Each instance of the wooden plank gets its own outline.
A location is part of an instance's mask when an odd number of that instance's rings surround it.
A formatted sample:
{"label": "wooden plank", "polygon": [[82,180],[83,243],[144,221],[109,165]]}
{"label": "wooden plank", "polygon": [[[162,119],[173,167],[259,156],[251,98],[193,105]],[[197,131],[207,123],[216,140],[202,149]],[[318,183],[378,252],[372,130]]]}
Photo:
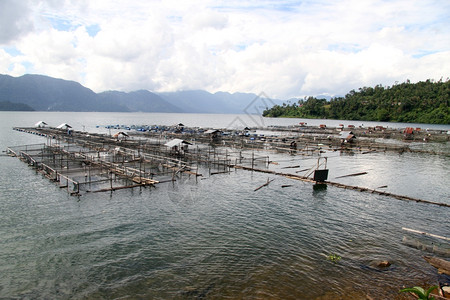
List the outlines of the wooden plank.
{"label": "wooden plank", "polygon": [[132,180],[133,182],[141,184],[155,184],[159,183],[159,181],[148,178],[140,177],[133,177]]}
{"label": "wooden plank", "polygon": [[408,228],[404,227],[402,227],[402,231],[403,230],[415,233],[432,237],[444,240],[450,241],[450,238],[449,238],[442,236],[426,232],[421,231]]}
{"label": "wooden plank", "polygon": [[428,256],[424,256],[424,259],[430,264],[434,267],[437,268],[439,273],[442,274],[450,275],[450,261],[446,261],[446,260],[435,257]]}
{"label": "wooden plank", "polygon": [[305,172],[311,169],[312,168],[306,168],[308,169],[303,169],[295,172],[298,173]]}
{"label": "wooden plank", "polygon": [[[362,192],[368,192],[377,194],[387,196],[401,200],[409,201],[413,201],[419,203],[430,204],[437,205],[443,207],[450,207],[450,204],[436,202],[414,198],[407,196],[399,195],[391,193],[379,191],[375,189],[371,189],[342,184],[337,182],[325,181],[324,184],[332,185],[340,188],[349,189],[356,189]],[[278,172],[273,171],[265,169],[259,169],[237,165],[229,165],[234,168],[252,171],[264,173],[277,175],[296,180],[307,182],[315,183],[316,182],[307,177],[293,174]]]}
{"label": "wooden plank", "polygon": [[335,177],[335,179],[349,177],[359,176],[367,174],[367,172],[360,172],[358,173],[350,174],[341,176]]}
{"label": "wooden plank", "polygon": [[221,171],[219,172],[211,172],[210,175],[214,175],[221,174],[230,173],[230,171]]}
{"label": "wooden plank", "polygon": [[380,186],[375,189],[386,188],[389,186],[386,185],[382,185],[384,186]]}
{"label": "wooden plank", "polygon": [[270,182],[274,181],[274,179],[269,180],[269,179],[266,180],[268,181],[254,190],[255,191],[257,191],[263,187],[267,186],[271,183]]}
{"label": "wooden plank", "polygon": [[136,184],[134,185],[124,186],[108,188],[98,190],[94,191],[91,192],[93,193],[103,192],[119,190],[123,189],[139,187],[145,186],[148,184]]}

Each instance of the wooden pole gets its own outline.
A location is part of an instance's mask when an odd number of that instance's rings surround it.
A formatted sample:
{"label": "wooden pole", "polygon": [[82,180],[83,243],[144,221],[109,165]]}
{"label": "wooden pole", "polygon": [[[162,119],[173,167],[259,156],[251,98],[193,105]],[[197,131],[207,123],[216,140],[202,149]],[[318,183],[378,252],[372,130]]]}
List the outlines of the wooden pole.
{"label": "wooden pole", "polygon": [[408,228],[402,227],[402,231],[403,230],[415,233],[432,237],[445,240],[450,241],[450,238],[445,237],[443,236],[437,235],[430,233],[421,231]]}
{"label": "wooden pole", "polygon": [[252,156],[251,167],[253,171],[254,168],[254,151],[252,151]]}
{"label": "wooden pole", "polygon": [[361,172],[357,173],[346,175],[335,177],[337,179],[339,178],[352,177],[363,175],[368,174],[367,172]]}
{"label": "wooden pole", "polygon": [[274,181],[274,179],[269,180],[269,178],[268,178],[266,183],[265,183],[254,190],[255,191],[257,191],[263,187],[268,186],[270,182]]}

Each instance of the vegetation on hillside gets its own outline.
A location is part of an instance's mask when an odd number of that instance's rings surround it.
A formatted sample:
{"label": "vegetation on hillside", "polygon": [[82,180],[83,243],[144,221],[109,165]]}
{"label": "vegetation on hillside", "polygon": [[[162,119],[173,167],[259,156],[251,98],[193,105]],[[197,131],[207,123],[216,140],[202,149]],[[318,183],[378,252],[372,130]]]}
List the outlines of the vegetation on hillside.
{"label": "vegetation on hillside", "polygon": [[353,120],[400,122],[442,124],[450,124],[450,111],[449,107],[450,89],[450,79],[445,81],[441,80],[437,82],[429,80],[423,82],[413,83],[409,81],[389,87],[383,87],[381,84],[374,87],[365,87],[361,88],[357,91],[353,90],[343,97],[339,97],[333,98],[329,101],[312,97],[305,98],[300,100],[296,103],[285,103],[282,105],[276,105],[263,111],[263,116],[268,117],[286,117]]}
{"label": "vegetation on hillside", "polygon": [[29,105],[21,103],[12,103],[8,101],[0,101],[0,111],[34,111],[34,109],[29,106]]}

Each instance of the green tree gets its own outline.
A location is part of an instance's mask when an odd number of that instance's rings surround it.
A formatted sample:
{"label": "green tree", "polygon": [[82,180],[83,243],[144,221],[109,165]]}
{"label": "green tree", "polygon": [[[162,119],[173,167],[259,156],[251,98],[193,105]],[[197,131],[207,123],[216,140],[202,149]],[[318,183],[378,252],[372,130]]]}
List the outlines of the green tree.
{"label": "green tree", "polygon": [[358,91],[352,90],[343,97],[339,97],[333,98],[329,101],[312,97],[306,97],[300,100],[295,104],[285,104],[281,106],[277,105],[264,111],[263,116],[282,117],[321,118],[343,119],[377,121],[393,121],[421,123],[429,123],[450,124],[449,110],[450,90],[450,82],[448,78],[446,81],[440,80],[436,82],[429,80],[412,84],[408,79],[405,83],[397,84],[391,87],[384,87],[380,85],[359,88]]}

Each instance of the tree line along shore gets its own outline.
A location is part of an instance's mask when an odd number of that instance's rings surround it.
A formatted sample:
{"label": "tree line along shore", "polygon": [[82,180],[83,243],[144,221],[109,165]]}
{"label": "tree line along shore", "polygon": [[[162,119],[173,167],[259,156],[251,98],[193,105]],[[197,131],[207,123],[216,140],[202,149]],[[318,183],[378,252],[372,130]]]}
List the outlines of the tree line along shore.
{"label": "tree line along shore", "polygon": [[352,90],[343,97],[330,98],[330,101],[313,97],[306,97],[295,102],[289,101],[280,105],[276,105],[263,111],[263,117],[289,117],[298,118],[321,119],[354,120],[435,124],[450,124],[450,110],[449,106],[450,90],[450,81],[447,77],[446,81],[441,80],[437,81],[429,80],[413,83],[408,80],[403,83],[386,87],[380,86],[359,88],[359,91]]}

